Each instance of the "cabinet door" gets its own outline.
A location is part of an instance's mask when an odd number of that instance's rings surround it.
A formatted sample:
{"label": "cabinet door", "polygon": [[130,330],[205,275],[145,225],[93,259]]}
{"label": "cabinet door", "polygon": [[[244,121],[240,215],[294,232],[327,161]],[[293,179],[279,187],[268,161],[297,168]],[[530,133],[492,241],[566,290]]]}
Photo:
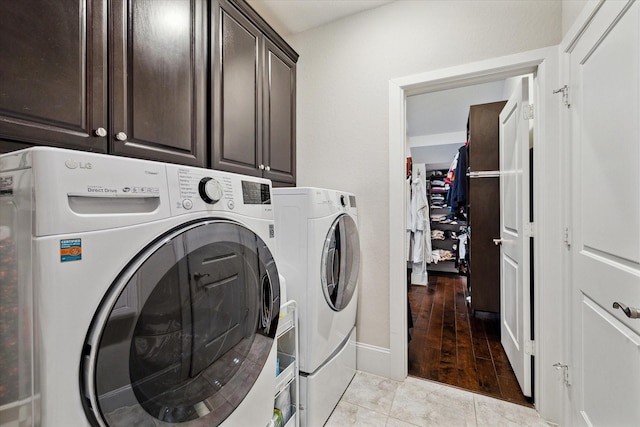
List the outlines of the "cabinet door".
{"label": "cabinet door", "polygon": [[264,92],[264,130],[263,157],[265,165],[264,177],[282,182],[295,183],[296,147],[295,133],[296,89],[296,64],[277,47],[267,39],[265,43]]}
{"label": "cabinet door", "polygon": [[0,1],[0,139],[39,145],[49,145],[103,152],[107,150],[106,138],[97,136],[97,128],[107,129],[106,89],[106,0],[46,1],[32,0]]}
{"label": "cabinet door", "polygon": [[221,1],[220,6],[216,12],[217,26],[216,42],[214,47],[213,90],[213,139],[214,145],[212,160],[212,168],[261,177],[264,166],[262,156],[262,121],[261,92],[262,84],[260,70],[262,66],[261,55],[261,32],[246,18],[227,2]]}
{"label": "cabinet door", "polygon": [[111,4],[110,99],[111,124],[110,141],[110,151],[114,154],[201,166],[206,162],[205,143],[206,132],[205,77],[206,47],[205,33],[207,16],[204,12],[206,7],[204,0],[112,0]]}
{"label": "cabinet door", "polygon": [[498,210],[500,203],[500,182],[499,177],[475,177],[469,179],[469,199],[468,220],[472,230],[469,248],[469,254],[471,270],[471,304],[473,310],[500,313],[500,247],[494,244],[493,239],[500,237],[500,218]]}

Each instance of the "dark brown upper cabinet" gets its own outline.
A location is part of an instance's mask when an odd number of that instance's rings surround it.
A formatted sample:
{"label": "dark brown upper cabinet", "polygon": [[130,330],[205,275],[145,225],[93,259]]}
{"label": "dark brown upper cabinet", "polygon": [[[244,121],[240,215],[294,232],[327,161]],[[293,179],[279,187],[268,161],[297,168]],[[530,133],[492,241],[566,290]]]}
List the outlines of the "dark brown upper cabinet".
{"label": "dark brown upper cabinet", "polygon": [[243,0],[74,0],[58,1],[23,0],[0,2],[0,153],[34,145],[48,145],[207,167],[268,178],[276,185],[295,185],[296,129],[296,52]]}
{"label": "dark brown upper cabinet", "polygon": [[264,176],[276,182],[295,183],[296,171],[295,167],[296,163],[296,126],[296,62],[269,40],[265,40],[265,66],[263,78],[263,133],[263,160],[265,165]]}
{"label": "dark brown upper cabinet", "polygon": [[207,25],[206,0],[164,0],[111,0],[110,52],[110,120],[109,151],[114,154],[201,166],[205,166],[207,157],[205,152],[206,130],[206,31]]}
{"label": "dark brown upper cabinet", "polygon": [[107,152],[107,138],[98,135],[107,128],[107,23],[106,0],[53,1],[21,0],[22,1],[0,1],[0,139],[9,140],[2,147],[7,150],[24,147],[23,143],[30,145],[49,145],[76,148],[99,152]]}
{"label": "dark brown upper cabinet", "polygon": [[217,22],[216,45],[214,49],[213,96],[213,168],[239,173],[261,176],[259,166],[262,162],[262,152],[261,148],[262,138],[262,106],[261,102],[262,78],[260,73],[261,33],[252,23],[231,5],[221,2],[220,7],[215,11]]}
{"label": "dark brown upper cabinet", "polygon": [[216,31],[212,48],[214,57],[212,97],[213,101],[212,116],[212,137],[213,141],[212,168],[268,178],[274,181],[275,185],[295,183],[295,90],[296,63],[298,56],[245,2],[221,0],[213,12]]}
{"label": "dark brown upper cabinet", "polygon": [[18,2],[0,2],[0,140],[40,145],[50,145],[203,166],[206,162],[206,33],[207,25],[206,0],[169,0],[160,2],[153,0],[87,0],[48,2],[33,0],[22,0]]}

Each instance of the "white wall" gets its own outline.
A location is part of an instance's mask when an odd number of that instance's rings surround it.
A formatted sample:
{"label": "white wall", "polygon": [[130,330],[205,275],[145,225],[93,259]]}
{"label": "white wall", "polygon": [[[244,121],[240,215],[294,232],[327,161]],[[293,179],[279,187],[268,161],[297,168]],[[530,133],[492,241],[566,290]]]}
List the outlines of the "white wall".
{"label": "white wall", "polygon": [[[419,163],[427,165],[427,170],[442,169],[448,169],[459,149],[465,142],[467,138],[465,138],[453,143],[445,144],[422,145],[418,146],[410,147],[410,153],[413,161]],[[466,137],[466,130],[463,135]]]}
{"label": "white wall", "polygon": [[588,1],[586,0],[562,0],[562,35],[565,36],[571,27],[578,17],[580,13],[584,8]]}
{"label": "white wall", "polygon": [[389,147],[389,79],[558,44],[561,37],[561,2],[553,1],[546,2],[523,0],[515,2],[493,1],[435,1],[400,1],[302,33],[287,38],[300,55],[298,64],[297,135],[298,184],[342,189],[353,192],[358,196],[362,258],[358,318],[358,340],[361,344],[383,349],[389,347],[390,320],[389,309],[389,205]]}

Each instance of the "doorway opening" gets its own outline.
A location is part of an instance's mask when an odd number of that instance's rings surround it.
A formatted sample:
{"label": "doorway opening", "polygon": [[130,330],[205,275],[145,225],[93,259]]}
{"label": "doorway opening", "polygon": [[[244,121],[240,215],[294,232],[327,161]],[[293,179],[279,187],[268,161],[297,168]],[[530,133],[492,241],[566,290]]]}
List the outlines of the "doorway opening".
{"label": "doorway opening", "polygon": [[388,361],[384,375],[399,381],[404,380],[408,373],[408,358],[406,262],[405,244],[406,226],[405,202],[406,196],[404,175],[406,167],[406,101],[409,96],[452,89],[490,82],[530,73],[535,75],[536,98],[534,102],[536,145],[534,168],[534,206],[536,222],[531,227],[536,239],[534,262],[531,271],[536,277],[534,298],[533,325],[536,332],[536,342],[526,343],[535,356],[531,377],[536,408],[544,418],[553,420],[561,418],[563,398],[561,384],[557,385],[557,372],[552,365],[565,358],[563,334],[558,334],[557,326],[561,320],[565,296],[560,283],[563,276],[562,261],[564,256],[563,247],[557,236],[562,234],[563,226],[562,217],[557,215],[557,209],[563,202],[560,192],[553,191],[558,181],[550,179],[561,169],[565,151],[557,142],[561,135],[560,117],[562,105],[552,93],[560,84],[558,49],[551,47],[394,79],[389,82],[389,281],[390,321],[388,354],[376,349],[363,349],[359,358],[365,364],[383,358]]}
{"label": "doorway opening", "polygon": [[[502,150],[507,157],[509,146],[500,148],[501,132],[509,132],[501,124],[501,112],[523,77],[517,76],[493,81],[407,96],[406,101],[406,128],[407,182],[411,182],[411,196],[407,203],[408,237],[407,277],[409,338],[407,374],[460,387],[471,391],[530,406],[532,401],[531,378],[523,382],[523,375],[531,375],[531,369],[522,372],[522,352],[505,352],[501,342],[501,328],[508,348],[511,340],[510,324],[533,324],[532,322],[508,321],[516,316],[530,316],[530,311],[510,307],[509,292],[501,299],[501,248],[493,242],[501,241],[501,212],[502,198],[515,197],[507,191],[501,196],[501,168],[510,169],[509,160],[503,161],[499,155]],[[533,138],[529,135],[519,143],[526,144],[522,158],[528,165]],[[524,271],[529,271],[527,264],[507,258],[507,276],[511,264]],[[509,358],[521,372],[516,377]],[[527,76],[526,89],[531,92],[528,82],[534,76]],[[510,312],[502,321],[501,311]],[[510,202],[506,204],[507,212],[514,203]],[[509,186],[509,180],[505,177],[503,185]],[[532,94],[527,94],[526,99],[533,99]],[[503,120],[509,121],[506,112]],[[529,217],[522,221],[533,222]]]}

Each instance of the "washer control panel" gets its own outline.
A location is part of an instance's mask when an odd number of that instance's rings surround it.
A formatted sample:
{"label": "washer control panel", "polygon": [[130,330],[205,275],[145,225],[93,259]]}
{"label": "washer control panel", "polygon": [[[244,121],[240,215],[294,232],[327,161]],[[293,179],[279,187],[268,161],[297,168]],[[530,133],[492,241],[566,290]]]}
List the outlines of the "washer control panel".
{"label": "washer control panel", "polygon": [[172,165],[167,165],[167,174],[170,186],[170,193],[172,200],[172,208],[188,211],[207,210],[213,208],[217,210],[224,210],[234,205],[234,183],[232,178],[217,171],[208,170],[199,168],[180,167]]}
{"label": "washer control panel", "polygon": [[201,168],[167,164],[167,177],[172,215],[203,211],[227,212],[267,218],[272,215],[271,196],[271,186],[268,180],[260,178]]}
{"label": "washer control panel", "polygon": [[242,189],[242,196],[244,204],[263,205],[271,205],[271,193],[269,184],[244,179],[241,181]]}
{"label": "washer control panel", "polygon": [[200,180],[198,187],[199,194],[203,201],[209,204],[214,204],[221,200],[224,194],[222,185],[215,179],[211,177],[205,177]]}

